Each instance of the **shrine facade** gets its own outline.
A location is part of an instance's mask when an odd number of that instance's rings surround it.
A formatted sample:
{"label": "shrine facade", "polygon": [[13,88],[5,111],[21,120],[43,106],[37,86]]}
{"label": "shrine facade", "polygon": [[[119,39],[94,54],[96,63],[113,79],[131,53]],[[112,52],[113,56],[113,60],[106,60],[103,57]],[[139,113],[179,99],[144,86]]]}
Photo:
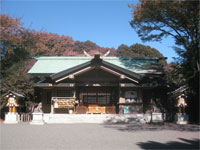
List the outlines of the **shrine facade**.
{"label": "shrine facade", "polygon": [[114,114],[118,113],[122,114],[139,113],[143,112],[145,106],[151,103],[152,98],[161,98],[158,91],[161,89],[161,78],[163,75],[163,71],[162,67],[159,63],[159,61],[166,58],[152,57],[154,58],[146,57],[101,57],[98,53],[93,57],[39,57],[35,58],[37,61],[27,73],[38,78],[39,82],[35,83],[34,86],[38,101],[42,102],[43,110],[44,113],[62,113],[85,114]]}

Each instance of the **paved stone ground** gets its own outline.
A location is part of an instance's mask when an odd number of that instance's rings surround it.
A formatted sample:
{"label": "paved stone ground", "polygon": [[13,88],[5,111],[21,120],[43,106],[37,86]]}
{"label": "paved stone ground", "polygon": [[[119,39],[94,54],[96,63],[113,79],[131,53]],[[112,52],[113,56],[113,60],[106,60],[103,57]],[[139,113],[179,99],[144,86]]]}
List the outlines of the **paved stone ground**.
{"label": "paved stone ground", "polygon": [[70,149],[79,150],[84,149],[88,150],[109,149],[113,150],[120,149],[124,150],[128,149],[132,150],[139,149],[199,149],[200,139],[200,131],[198,125],[178,125],[170,123],[166,123],[163,125],[151,125],[135,123],[133,124],[46,124],[42,126],[30,125],[27,123],[20,123],[16,125],[6,125],[0,122],[0,131],[1,137],[0,150],[8,149],[31,150],[31,149],[42,150],[55,150]]}

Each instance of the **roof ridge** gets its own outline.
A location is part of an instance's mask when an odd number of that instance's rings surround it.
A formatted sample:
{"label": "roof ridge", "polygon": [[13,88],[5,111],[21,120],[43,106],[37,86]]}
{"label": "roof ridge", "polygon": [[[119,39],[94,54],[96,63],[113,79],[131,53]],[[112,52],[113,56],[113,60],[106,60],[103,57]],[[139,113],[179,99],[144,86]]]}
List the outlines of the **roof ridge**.
{"label": "roof ridge", "polygon": [[92,59],[92,57],[77,56],[42,56],[38,57],[34,57],[34,59],[39,60],[59,60],[74,59],[81,59],[79,58],[84,59]]}
{"label": "roof ridge", "polygon": [[[34,59],[39,60],[47,60],[47,59],[51,60],[56,59],[54,60],[58,59],[56,60],[61,59],[59,60],[64,59],[93,59],[93,57],[87,56],[36,56],[38,57],[33,57]],[[133,56],[135,57],[127,56],[119,56],[121,57],[113,56],[106,56],[108,57],[103,57],[103,59],[125,59],[140,60],[156,60],[167,59],[167,57],[137,57]]]}

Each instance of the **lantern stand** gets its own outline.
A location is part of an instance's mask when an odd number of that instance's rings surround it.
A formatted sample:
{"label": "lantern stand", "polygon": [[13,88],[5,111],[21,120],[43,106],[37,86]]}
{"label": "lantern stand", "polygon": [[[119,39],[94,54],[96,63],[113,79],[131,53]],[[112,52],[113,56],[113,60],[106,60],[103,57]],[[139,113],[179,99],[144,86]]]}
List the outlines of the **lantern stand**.
{"label": "lantern stand", "polygon": [[24,97],[24,96],[13,91],[9,90],[7,93],[2,95],[4,97],[8,99],[7,105],[5,105],[9,108],[9,112],[5,114],[5,119],[4,123],[7,124],[15,124],[19,122],[19,114],[17,112],[17,107],[19,107],[18,100],[18,98],[22,97],[23,99]]}
{"label": "lantern stand", "polygon": [[188,97],[186,95],[182,94],[177,97],[178,99],[178,104],[177,105],[178,109],[178,113],[176,113],[175,118],[176,123],[179,124],[187,124],[188,122],[188,116],[185,112],[185,107],[186,109],[187,103],[186,104],[185,99]]}

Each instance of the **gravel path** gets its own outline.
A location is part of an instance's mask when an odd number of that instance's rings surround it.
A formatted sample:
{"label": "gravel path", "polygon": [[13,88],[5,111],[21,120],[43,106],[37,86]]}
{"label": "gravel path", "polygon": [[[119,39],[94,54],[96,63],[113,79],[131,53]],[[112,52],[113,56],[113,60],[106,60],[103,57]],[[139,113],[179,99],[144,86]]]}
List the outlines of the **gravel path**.
{"label": "gravel path", "polygon": [[133,124],[46,124],[42,126],[30,125],[27,123],[21,123],[14,125],[7,125],[0,123],[1,144],[0,148],[1,150],[8,149],[17,149],[21,150],[23,149],[28,150],[32,149],[43,150],[50,150],[57,149],[55,150],[70,149],[79,150],[84,149],[88,150],[109,149],[120,149],[124,150],[128,149],[132,150],[137,149],[199,149],[200,139],[200,135],[199,126],[195,125],[183,125],[169,124],[159,125]]}

